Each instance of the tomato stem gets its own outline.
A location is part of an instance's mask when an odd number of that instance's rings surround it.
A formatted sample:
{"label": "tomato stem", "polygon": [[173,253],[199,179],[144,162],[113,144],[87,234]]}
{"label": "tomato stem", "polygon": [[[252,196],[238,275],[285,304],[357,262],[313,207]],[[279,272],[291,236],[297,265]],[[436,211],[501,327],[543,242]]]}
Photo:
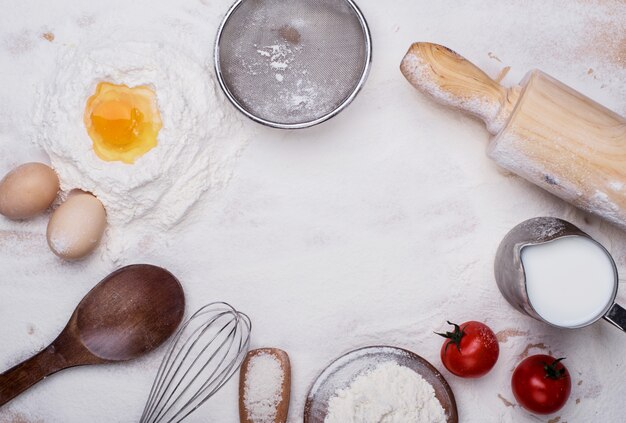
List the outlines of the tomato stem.
{"label": "tomato stem", "polygon": [[444,352],[447,352],[448,347],[452,344],[456,345],[458,351],[461,352],[460,345],[461,340],[465,334],[464,328],[461,328],[458,324],[447,321],[448,324],[454,326],[454,332],[447,332],[443,333],[433,332],[436,334],[450,340],[446,344]]}
{"label": "tomato stem", "polygon": [[565,357],[556,359],[550,364],[544,362],[545,378],[549,378],[555,380],[557,380],[565,376],[565,367],[561,365],[561,367],[559,370],[558,366],[561,361],[565,359]]}

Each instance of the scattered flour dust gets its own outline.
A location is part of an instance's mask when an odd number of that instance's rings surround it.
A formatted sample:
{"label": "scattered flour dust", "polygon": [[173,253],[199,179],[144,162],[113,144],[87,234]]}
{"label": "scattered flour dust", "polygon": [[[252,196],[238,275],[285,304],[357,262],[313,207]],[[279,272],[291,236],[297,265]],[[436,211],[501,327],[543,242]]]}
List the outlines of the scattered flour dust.
{"label": "scattered flour dust", "polygon": [[281,400],[282,387],[284,376],[283,370],[280,363],[272,354],[263,353],[253,357],[250,362],[247,372],[246,383],[244,389],[244,402],[249,413],[250,420],[254,423],[274,423],[276,416],[278,406]]}
{"label": "scattered flour dust", "polygon": [[382,363],[372,370],[357,377],[348,388],[338,390],[329,402],[328,414],[324,423],[445,423],[447,419],[443,408],[435,396],[434,388],[415,371],[391,361]]}
{"label": "scattered flour dust", "polygon": [[[58,60],[57,71],[41,90],[39,103],[35,112],[35,139],[50,156],[52,166],[58,174],[63,192],[77,188],[91,192],[101,200],[106,209],[109,227],[106,246],[113,258],[120,256],[129,243],[139,242],[143,234],[161,233],[170,229],[179,222],[205,190],[222,187],[230,177],[233,161],[246,143],[246,136],[242,135],[240,121],[217,95],[212,73],[208,67],[177,50],[158,43],[124,42],[95,46],[84,43],[79,48],[71,47]],[[158,145],[131,164],[102,161],[95,153],[83,123],[83,114],[87,99],[101,80],[129,86],[147,85],[155,90],[163,124],[158,136]]]}

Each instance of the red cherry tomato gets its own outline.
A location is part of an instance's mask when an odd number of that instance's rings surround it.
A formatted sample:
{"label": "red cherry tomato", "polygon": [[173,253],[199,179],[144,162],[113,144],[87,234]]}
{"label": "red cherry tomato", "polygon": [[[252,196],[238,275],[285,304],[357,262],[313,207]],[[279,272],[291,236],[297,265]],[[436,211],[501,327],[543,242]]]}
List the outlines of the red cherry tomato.
{"label": "red cherry tomato", "polygon": [[567,369],[561,362],[562,358],[557,359],[548,355],[535,355],[527,358],[518,365],[512,376],[512,391],[518,403],[527,410],[539,414],[548,414],[556,412],[564,406],[571,394],[571,378]]}
{"label": "red cherry tomato", "polygon": [[448,324],[454,325],[454,332],[436,333],[448,339],[442,346],[441,351],[441,359],[445,367],[452,373],[458,376],[466,378],[475,378],[483,376],[493,368],[499,356],[499,346],[498,341],[494,333],[489,327],[482,323],[475,321],[471,321],[458,325],[448,321]]}

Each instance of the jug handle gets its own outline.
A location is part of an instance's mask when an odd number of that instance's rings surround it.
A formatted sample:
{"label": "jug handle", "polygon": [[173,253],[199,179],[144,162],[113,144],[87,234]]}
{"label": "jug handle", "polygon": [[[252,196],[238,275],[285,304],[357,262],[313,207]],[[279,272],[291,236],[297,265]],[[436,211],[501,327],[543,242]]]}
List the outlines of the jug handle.
{"label": "jug handle", "polygon": [[625,332],[626,332],[626,311],[623,307],[616,303],[614,303],[607,313],[603,317],[603,318],[618,328]]}

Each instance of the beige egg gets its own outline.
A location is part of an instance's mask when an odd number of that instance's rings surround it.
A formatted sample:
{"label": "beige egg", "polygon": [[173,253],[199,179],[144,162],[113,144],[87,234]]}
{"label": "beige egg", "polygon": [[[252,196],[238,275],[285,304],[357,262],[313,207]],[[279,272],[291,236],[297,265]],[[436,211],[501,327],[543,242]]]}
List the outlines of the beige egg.
{"label": "beige egg", "polygon": [[74,260],[82,258],[93,252],[100,242],[106,225],[106,212],[101,202],[94,196],[88,193],[77,192],[71,194],[61,206],[55,210],[50,219],[47,229],[47,237],[48,245],[55,254],[61,258],[69,260]]}
{"label": "beige egg", "polygon": [[24,164],[16,168],[7,174],[0,182],[0,213],[10,219],[16,220],[29,218],[37,215],[43,212],[49,207],[56,197],[59,190],[59,181],[58,177],[52,168],[42,163],[37,163],[33,162]]}

